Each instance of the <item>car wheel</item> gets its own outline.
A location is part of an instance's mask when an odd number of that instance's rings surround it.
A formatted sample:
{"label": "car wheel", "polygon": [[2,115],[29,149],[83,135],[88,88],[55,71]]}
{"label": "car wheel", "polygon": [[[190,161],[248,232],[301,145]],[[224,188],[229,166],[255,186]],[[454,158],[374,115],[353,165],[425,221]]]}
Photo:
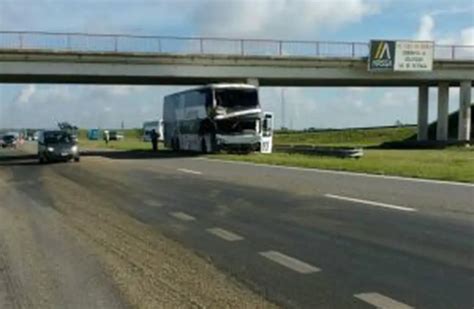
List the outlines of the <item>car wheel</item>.
{"label": "car wheel", "polygon": [[80,157],[75,157],[74,160],[74,162],[80,162]]}

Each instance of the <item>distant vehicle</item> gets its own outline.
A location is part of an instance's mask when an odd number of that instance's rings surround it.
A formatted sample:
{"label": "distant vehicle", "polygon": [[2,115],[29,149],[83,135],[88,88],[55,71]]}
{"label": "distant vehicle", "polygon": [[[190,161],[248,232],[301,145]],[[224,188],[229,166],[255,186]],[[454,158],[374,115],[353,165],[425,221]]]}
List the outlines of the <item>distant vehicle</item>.
{"label": "distant vehicle", "polygon": [[88,131],[87,138],[90,140],[98,140],[100,135],[100,130],[98,129],[91,129]]}
{"label": "distant vehicle", "polygon": [[[163,109],[164,123],[164,138],[165,146],[170,147],[174,150],[187,150],[200,151],[204,153],[213,152],[224,150],[247,152],[258,150],[262,151],[262,137],[266,140],[266,153],[272,149],[268,147],[273,135],[272,124],[272,114],[262,114],[258,96],[258,90],[255,86],[244,84],[214,84],[191,90],[177,93],[165,97]],[[262,131],[264,127],[268,129],[263,137]],[[262,120],[266,125],[262,127]],[[264,120],[266,115],[268,119]]]}
{"label": "distant vehicle", "polygon": [[40,133],[40,131],[36,131],[33,135],[33,140],[36,141],[38,140]]}
{"label": "distant vehicle", "polygon": [[33,141],[33,134],[34,132],[28,129],[26,130],[25,130],[23,134],[23,138],[28,141]]}
{"label": "distant vehicle", "polygon": [[109,138],[112,142],[112,140],[118,141],[119,140],[123,140],[124,138],[124,136],[122,132],[114,131],[109,131]]}
{"label": "distant vehicle", "polygon": [[153,129],[159,134],[159,141],[163,141],[164,137],[163,120],[157,120],[153,121],[148,121],[143,123],[143,141],[147,142],[151,142],[151,135],[150,135]]}
{"label": "distant vehicle", "polygon": [[80,156],[78,147],[77,143],[74,138],[70,133],[64,131],[58,130],[52,130],[50,131],[43,131],[39,134],[38,143],[38,158],[40,163],[44,163],[52,161],[66,161],[73,160],[76,162],[80,162]]}
{"label": "distant vehicle", "polygon": [[12,134],[7,134],[3,136],[1,140],[1,147],[4,148],[16,148],[18,143],[18,137]]}

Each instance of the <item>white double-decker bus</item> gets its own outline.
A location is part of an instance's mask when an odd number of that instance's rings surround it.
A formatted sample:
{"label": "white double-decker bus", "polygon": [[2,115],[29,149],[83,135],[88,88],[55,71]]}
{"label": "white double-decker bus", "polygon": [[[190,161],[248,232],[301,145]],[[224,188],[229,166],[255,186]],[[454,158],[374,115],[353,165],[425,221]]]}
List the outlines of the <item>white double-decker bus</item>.
{"label": "white double-decker bus", "polygon": [[185,150],[200,151],[205,153],[218,151],[222,149],[248,152],[261,149],[262,138],[266,140],[264,152],[272,152],[267,146],[271,145],[272,131],[272,117],[270,113],[263,114],[259,103],[258,90],[255,86],[244,84],[215,84],[173,94],[165,97],[163,106],[164,140],[165,145],[175,150]]}

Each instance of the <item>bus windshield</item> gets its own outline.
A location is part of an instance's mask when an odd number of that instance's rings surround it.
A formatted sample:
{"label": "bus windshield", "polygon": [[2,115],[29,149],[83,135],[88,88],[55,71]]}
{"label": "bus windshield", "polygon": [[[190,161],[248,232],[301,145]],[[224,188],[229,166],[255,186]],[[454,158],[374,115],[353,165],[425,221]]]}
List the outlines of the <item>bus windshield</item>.
{"label": "bus windshield", "polygon": [[241,110],[239,109],[255,108],[259,106],[258,99],[257,91],[254,89],[216,89],[215,93],[217,105],[225,108],[234,109]]}
{"label": "bus windshield", "polygon": [[255,134],[256,132],[257,119],[251,119],[234,118],[230,119],[220,120],[216,122],[217,126],[217,132],[220,134]]}

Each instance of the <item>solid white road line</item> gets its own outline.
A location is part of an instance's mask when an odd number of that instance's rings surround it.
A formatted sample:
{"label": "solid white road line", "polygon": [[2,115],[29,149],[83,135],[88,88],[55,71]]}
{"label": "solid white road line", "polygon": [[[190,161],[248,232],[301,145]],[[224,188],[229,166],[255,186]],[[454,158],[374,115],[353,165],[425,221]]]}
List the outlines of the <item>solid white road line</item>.
{"label": "solid white road line", "polygon": [[207,229],[208,232],[218,237],[228,241],[237,241],[245,239],[241,236],[234,233],[221,228],[215,227],[216,228],[211,228]]}
{"label": "solid white road line", "polygon": [[301,261],[292,257],[288,256],[276,251],[267,251],[265,252],[260,252],[259,254],[267,258],[272,261],[291,269],[295,271],[303,274],[307,274],[317,272],[321,270],[316,267]]}
{"label": "solid white road line", "polygon": [[248,165],[265,167],[270,168],[291,170],[311,172],[330,174],[353,176],[359,177],[376,178],[386,179],[393,180],[415,182],[424,183],[441,184],[457,186],[474,187],[474,184],[470,183],[466,183],[450,181],[436,180],[427,179],[385,175],[371,174],[359,172],[351,172],[343,171],[329,170],[314,168],[308,168],[287,166],[266,164],[262,163],[257,163],[237,161],[226,160],[222,159],[204,158],[200,157],[201,158],[194,158],[191,160],[200,160],[213,161],[231,164]]}
{"label": "solid white road line", "polygon": [[378,308],[383,309],[413,309],[414,307],[409,306],[403,303],[397,301],[386,296],[376,293],[370,292],[372,293],[367,293],[355,294],[354,297],[355,297]]}
{"label": "solid white road line", "polygon": [[412,212],[417,211],[417,209],[408,207],[400,206],[384,203],[366,200],[354,198],[347,197],[331,194],[325,194],[325,197],[352,202],[365,204],[367,205],[380,207],[393,209],[403,211],[407,211]]}
{"label": "solid white road line", "polygon": [[172,212],[168,214],[180,220],[185,221],[194,221],[195,219],[194,217],[182,212]]}
{"label": "solid white road line", "polygon": [[188,169],[180,168],[178,169],[177,170],[181,172],[186,173],[197,175],[201,175],[203,173],[201,172]]}

